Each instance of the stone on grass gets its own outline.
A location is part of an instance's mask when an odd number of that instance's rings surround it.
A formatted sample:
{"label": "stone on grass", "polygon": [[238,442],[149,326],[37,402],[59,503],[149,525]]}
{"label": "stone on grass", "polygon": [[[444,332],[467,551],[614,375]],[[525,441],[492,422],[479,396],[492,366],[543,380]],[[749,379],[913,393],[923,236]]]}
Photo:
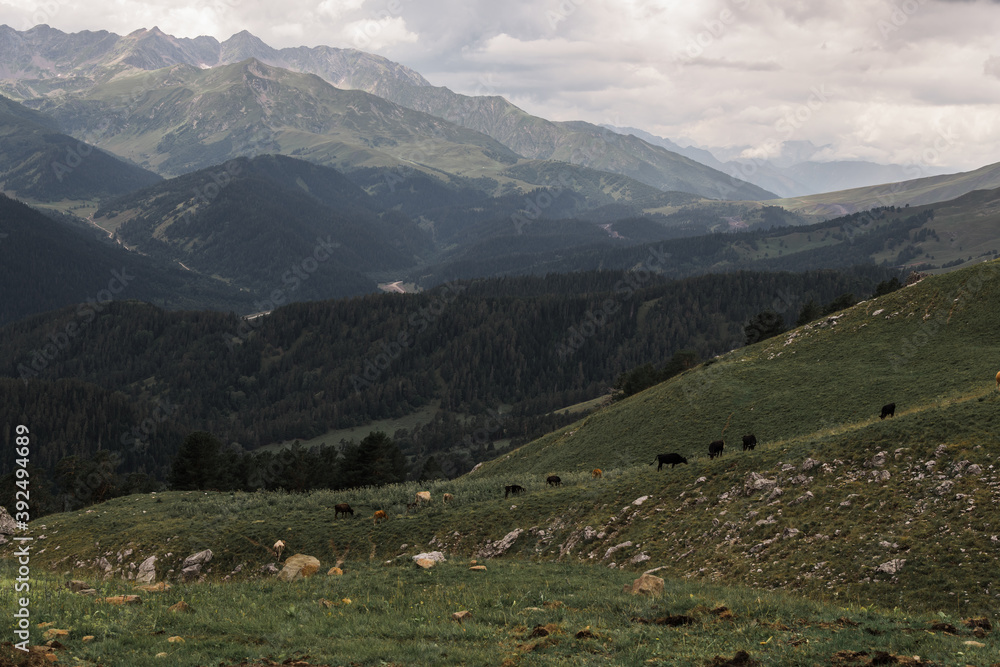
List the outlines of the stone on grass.
{"label": "stone on grass", "polygon": [[443,553],[439,551],[432,551],[434,552],[429,552],[418,554],[412,557],[413,560],[416,561],[420,559],[425,559],[434,561],[438,562],[442,562],[447,561]]}
{"label": "stone on grass", "polygon": [[472,613],[467,610],[463,610],[452,614],[452,619],[458,622],[463,623],[467,620],[472,620]]}
{"label": "stone on grass", "polygon": [[327,573],[327,575],[337,576],[341,576],[344,574],[341,568],[335,566],[330,568]]}
{"label": "stone on grass", "polygon": [[472,571],[485,571],[487,570],[486,566],[480,565],[475,565],[468,568]]}
{"label": "stone on grass", "polygon": [[155,584],[137,586],[138,589],[148,592],[164,592],[170,590],[171,586],[165,582],[159,582]]}
{"label": "stone on grass", "polygon": [[141,599],[138,595],[120,595],[116,596],[104,597],[104,602],[115,605],[139,604],[143,603]]}
{"label": "stone on grass", "polygon": [[156,578],[155,565],[157,558],[154,554],[143,561],[139,566],[136,576],[136,582],[143,584],[153,584]]}
{"label": "stone on grass", "polygon": [[5,507],[0,506],[0,534],[13,534],[17,532],[17,525],[15,521],[8,512]]}
{"label": "stone on grass", "polygon": [[899,572],[903,567],[905,565],[906,559],[893,559],[879,565],[876,569],[877,572],[893,575]]}
{"label": "stone on grass", "polygon": [[642,594],[645,595],[658,595],[662,593],[664,588],[664,579],[648,574],[644,574],[635,580],[631,586],[627,585],[624,586],[624,592],[629,592],[634,595]]}
{"label": "stone on grass", "polygon": [[210,548],[187,557],[182,563],[181,576],[182,580],[186,582],[196,579],[200,576],[202,566],[211,561],[213,554]]}
{"label": "stone on grass", "polygon": [[299,578],[303,578],[311,576],[319,570],[320,562],[316,557],[301,554],[296,554],[286,559],[283,570],[278,575],[279,580],[288,582]]}
{"label": "stone on grass", "polygon": [[187,603],[183,599],[168,608],[168,611],[175,613],[193,613],[194,609]]}
{"label": "stone on grass", "polygon": [[425,558],[421,558],[415,560],[416,565],[423,569],[428,569],[432,568],[436,565],[437,561]]}

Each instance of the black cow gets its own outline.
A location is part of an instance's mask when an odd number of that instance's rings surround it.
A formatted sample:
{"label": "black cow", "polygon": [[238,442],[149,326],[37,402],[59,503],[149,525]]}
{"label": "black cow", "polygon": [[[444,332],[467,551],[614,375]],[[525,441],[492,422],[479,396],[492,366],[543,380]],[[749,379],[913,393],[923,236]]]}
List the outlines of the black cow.
{"label": "black cow", "polygon": [[552,475],[547,477],[546,481],[548,485],[553,486],[561,486],[561,478],[556,475]]}
{"label": "black cow", "polygon": [[341,503],[335,505],[335,520],[340,514],[344,514],[346,517],[349,513],[352,517],[355,513],[348,503]]}
{"label": "black cow", "polygon": [[753,450],[757,444],[757,437],[753,434],[748,435],[744,435],[742,438],[743,448],[744,451],[748,450]]}
{"label": "black cow", "polygon": [[892,417],[894,416],[895,408],[896,407],[895,403],[891,403],[883,406],[881,410],[880,419],[884,419],[886,416]]}
{"label": "black cow", "polygon": [[723,439],[711,442],[709,446],[709,451],[710,459],[714,459],[714,457],[723,455],[724,443]]}
{"label": "black cow", "polygon": [[505,486],[505,499],[510,495],[515,495],[523,493],[525,490],[522,486],[516,484]]}
{"label": "black cow", "polygon": [[[688,462],[686,458],[676,453],[668,453],[666,454],[658,454],[657,459],[658,465],[657,469],[658,471],[662,469],[663,465],[670,464],[672,469],[678,464],[687,464]],[[653,465],[651,462],[649,465]]]}

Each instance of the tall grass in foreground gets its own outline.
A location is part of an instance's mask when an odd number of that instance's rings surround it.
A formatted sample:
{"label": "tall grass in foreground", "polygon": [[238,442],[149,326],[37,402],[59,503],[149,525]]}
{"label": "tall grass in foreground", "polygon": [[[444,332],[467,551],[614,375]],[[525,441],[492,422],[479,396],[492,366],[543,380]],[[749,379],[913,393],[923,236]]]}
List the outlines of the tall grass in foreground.
{"label": "tall grass in foreground", "polygon": [[[988,665],[1000,659],[1000,643],[990,634],[976,639],[958,618],[921,616],[863,607],[837,607],[777,593],[669,579],[662,597],[632,596],[621,589],[637,575],[606,567],[500,560],[487,562],[487,572],[469,571],[467,561],[449,561],[427,571],[416,568],[406,557],[379,564],[351,563],[343,576],[318,575],[288,584],[273,579],[179,585],[164,593],[142,593],[142,605],[119,607],[99,601],[105,595],[136,592],[119,579],[98,583],[98,597],[71,594],[60,579],[45,575],[32,579],[30,610],[33,624],[45,622],[71,633],[61,639],[60,663],[138,667],[149,665],[226,665],[265,658],[277,661],[306,656],[311,664],[406,665],[703,665],[717,656],[732,657],[741,649],[765,665],[829,664],[842,651],[914,656],[941,665]],[[4,583],[0,607],[13,610],[12,565],[5,563],[0,570]],[[167,608],[182,599],[195,609],[191,614],[169,612]],[[451,619],[452,612],[470,610],[473,618],[462,624]],[[934,629],[932,622],[953,624],[954,633]],[[33,643],[42,643],[42,629],[35,627]]]}

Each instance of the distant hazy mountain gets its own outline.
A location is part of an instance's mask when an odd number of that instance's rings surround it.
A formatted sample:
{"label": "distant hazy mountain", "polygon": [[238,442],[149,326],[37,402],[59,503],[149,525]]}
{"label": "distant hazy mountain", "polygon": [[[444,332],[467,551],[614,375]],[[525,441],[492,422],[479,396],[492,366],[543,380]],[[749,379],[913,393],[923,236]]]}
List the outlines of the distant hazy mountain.
{"label": "distant hazy mountain", "polygon": [[[808,159],[824,149],[806,141],[785,142],[782,147],[782,154],[767,160],[751,160],[738,157],[747,147],[737,147],[726,149],[683,147],[670,140],[636,128],[605,125],[610,129],[623,134],[631,134],[649,143],[660,146],[720,171],[731,174],[785,197],[793,197],[907,180],[914,177],[914,168],[896,164],[885,165],[864,161],[845,160],[837,161],[817,161]],[[922,174],[937,175],[948,172],[940,168],[922,168]]]}
{"label": "distant hazy mountain", "polygon": [[[95,107],[119,117],[149,110],[143,104],[144,92],[165,84],[161,76],[151,74],[135,79],[135,75],[182,64],[198,69],[215,68],[252,59],[275,68],[316,75],[338,88],[365,91],[413,110],[421,111],[493,138],[509,150],[496,151],[499,161],[507,160],[509,151],[527,158],[561,161],[628,176],[659,189],[689,192],[716,199],[757,200],[774,198],[771,192],[727,176],[696,162],[638,139],[625,137],[585,122],[555,123],[527,114],[500,97],[468,97],[431,85],[414,71],[380,57],[355,50],[326,47],[274,49],[244,30],[223,43],[211,38],[177,39],[156,29],[136,31],[122,38],[107,32],[66,34],[43,25],[21,33],[0,25],[0,90],[17,99],[34,100],[53,94],[86,100],[86,110],[77,106],[72,112],[58,111],[59,121],[72,124],[74,135],[84,130],[76,116],[87,116],[87,123],[96,120]],[[428,156],[428,167],[460,173],[489,169],[480,159],[471,165],[462,151],[438,150],[441,137],[436,135],[418,147],[402,144],[357,145],[338,136],[339,154],[316,154],[308,137],[287,138],[290,151],[314,161],[348,167],[343,154],[353,151],[351,166],[385,164],[385,155],[375,156],[369,151],[376,147],[403,164],[421,161],[427,152],[449,153],[448,158]],[[206,161],[178,160],[161,166],[152,156],[151,146],[108,148],[168,175],[223,160],[218,149]],[[174,90],[177,100],[154,94],[159,105],[185,100],[186,79]],[[96,96],[116,95],[121,101],[116,110],[97,103]],[[308,108],[309,118],[315,120],[322,109]],[[73,105],[72,101],[49,102],[49,107]],[[96,84],[105,84],[99,93],[89,90]],[[359,124],[370,130],[370,120],[359,120]],[[368,104],[356,105],[366,116]],[[465,137],[465,141],[481,146],[482,142]],[[237,149],[244,138],[236,136]],[[138,143],[150,144],[152,136]]]}
{"label": "distant hazy mountain", "polygon": [[53,119],[0,96],[0,190],[39,202],[96,199],[119,195],[163,180],[158,175],[131,164],[92,146],[59,132]]}

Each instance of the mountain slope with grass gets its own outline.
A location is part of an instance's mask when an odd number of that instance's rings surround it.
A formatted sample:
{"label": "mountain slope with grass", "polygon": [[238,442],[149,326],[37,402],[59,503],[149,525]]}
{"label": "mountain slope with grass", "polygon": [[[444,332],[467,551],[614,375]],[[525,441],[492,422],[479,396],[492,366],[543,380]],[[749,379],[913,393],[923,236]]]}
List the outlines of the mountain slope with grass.
{"label": "mountain slope with grass", "polygon": [[[92,573],[96,558],[109,557],[113,577],[130,571],[110,556],[132,548],[135,561],[155,554],[173,569],[185,555],[209,547],[215,552],[214,572],[221,574],[241,565],[255,569],[272,557],[263,547],[280,536],[292,550],[316,555],[325,563],[338,559],[402,560],[433,547],[453,557],[578,561],[631,570],[657,569],[660,576],[796,592],[838,604],[877,605],[959,616],[996,612],[1000,530],[992,507],[1000,500],[1000,439],[996,428],[1000,399],[994,377],[1000,363],[995,333],[1000,323],[1000,262],[990,262],[923,281],[752,346],[729,353],[542,438],[452,481],[312,493],[307,496],[199,493],[136,496],[111,501],[94,512],[46,516],[47,553],[37,561],[71,572]],[[658,471],[649,465],[657,453],[672,451],[685,455],[689,463]],[[415,510],[406,507],[418,489],[432,492],[432,504]],[[727,443],[722,458],[708,459],[707,443],[723,437]],[[333,520],[332,505],[349,502],[358,516]],[[739,451],[739,436],[753,431],[760,442],[753,451]],[[892,401],[896,415],[880,421],[879,408]],[[525,492],[504,499],[504,485],[524,486]],[[381,508],[389,520],[374,526],[369,518]],[[444,492],[455,495],[454,505],[439,502]],[[561,477],[561,485],[545,484],[551,474]],[[93,534],[107,535],[96,546]]]}
{"label": "mountain slope with grass", "polygon": [[19,197],[41,202],[52,202],[64,200],[97,200],[123,194],[162,181],[161,177],[93,146],[60,132],[54,120],[0,96],[0,142],[3,146],[0,156],[0,190]]}
{"label": "mountain slope with grass", "polygon": [[1000,162],[967,172],[926,177],[881,185],[876,185],[806,196],[774,200],[766,203],[780,206],[803,215],[838,216],[877,207],[890,206],[916,206],[955,199],[975,190],[986,190],[1000,188]]}

